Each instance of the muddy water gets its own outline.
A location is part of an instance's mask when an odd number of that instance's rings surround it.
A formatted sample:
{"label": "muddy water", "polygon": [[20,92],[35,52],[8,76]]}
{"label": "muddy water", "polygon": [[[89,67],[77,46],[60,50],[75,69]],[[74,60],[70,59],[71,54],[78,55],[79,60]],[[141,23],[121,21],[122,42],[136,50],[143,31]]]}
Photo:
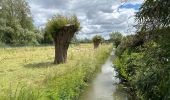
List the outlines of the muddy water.
{"label": "muddy water", "polygon": [[114,56],[114,52],[112,52],[110,56],[102,67],[101,70],[101,71],[88,87],[84,92],[80,98],[80,100],[128,100],[126,92],[121,89],[119,83],[119,79],[116,77],[117,73],[114,68],[112,62]]}

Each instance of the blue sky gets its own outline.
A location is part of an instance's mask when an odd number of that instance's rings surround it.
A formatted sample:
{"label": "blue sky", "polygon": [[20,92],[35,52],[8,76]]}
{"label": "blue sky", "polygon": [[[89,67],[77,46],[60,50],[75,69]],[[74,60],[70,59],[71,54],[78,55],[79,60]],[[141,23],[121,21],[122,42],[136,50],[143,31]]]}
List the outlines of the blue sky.
{"label": "blue sky", "polygon": [[46,24],[48,19],[50,19],[53,15],[58,14],[62,14],[67,15],[76,14],[79,19],[80,20],[82,29],[80,31],[78,35],[79,38],[90,38],[97,34],[102,36],[106,38],[109,38],[109,33],[111,32],[118,31],[125,35],[131,34],[135,33],[135,28],[133,27],[135,24],[134,16],[135,14],[138,10],[143,1],[144,0],[128,0],[128,2],[124,4],[121,8],[119,7],[123,4],[122,0],[47,0],[29,0],[29,4],[31,8],[31,12],[34,20],[34,24],[38,27],[45,27]]}
{"label": "blue sky", "polygon": [[126,3],[120,8],[124,8],[131,9],[139,10],[139,9],[141,6],[141,4],[136,4],[130,3]]}

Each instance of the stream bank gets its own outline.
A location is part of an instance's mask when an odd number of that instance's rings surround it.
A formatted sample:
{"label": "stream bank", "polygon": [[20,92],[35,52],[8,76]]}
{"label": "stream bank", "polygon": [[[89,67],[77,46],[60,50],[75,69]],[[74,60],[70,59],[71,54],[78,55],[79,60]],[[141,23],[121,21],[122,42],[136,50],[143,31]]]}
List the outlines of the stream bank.
{"label": "stream bank", "polygon": [[92,81],[84,92],[80,97],[80,100],[128,100],[128,94],[124,91],[122,87],[119,83],[120,83],[120,79],[116,77],[117,75],[117,73],[115,69],[113,64],[112,63],[114,56],[114,52],[112,52],[109,57],[105,63],[101,68],[101,71],[97,74],[96,78]]}

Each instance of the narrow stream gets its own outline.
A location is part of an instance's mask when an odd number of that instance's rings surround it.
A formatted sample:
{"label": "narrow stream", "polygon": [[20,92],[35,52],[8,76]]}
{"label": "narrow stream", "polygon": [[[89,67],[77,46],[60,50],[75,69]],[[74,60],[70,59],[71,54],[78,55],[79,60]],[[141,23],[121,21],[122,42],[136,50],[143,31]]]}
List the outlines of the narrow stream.
{"label": "narrow stream", "polygon": [[112,63],[114,56],[114,52],[112,52],[110,56],[102,67],[101,70],[101,71],[88,87],[84,92],[80,98],[80,100],[128,100],[128,98],[126,92],[121,89],[119,85],[119,79],[116,77],[117,73],[114,68]]}

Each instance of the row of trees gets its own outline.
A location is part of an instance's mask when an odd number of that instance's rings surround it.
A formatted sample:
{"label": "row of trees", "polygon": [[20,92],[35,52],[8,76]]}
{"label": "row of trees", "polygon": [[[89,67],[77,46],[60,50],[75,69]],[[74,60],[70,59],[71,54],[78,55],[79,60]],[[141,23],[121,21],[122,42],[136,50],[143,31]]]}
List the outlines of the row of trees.
{"label": "row of trees", "polygon": [[[76,16],[75,15],[71,16],[57,15],[55,15],[51,20],[50,19],[46,25],[45,31],[50,39],[52,38],[54,42],[55,46],[55,55],[54,64],[66,63],[67,61],[67,53],[69,46],[71,42],[71,41],[76,42],[78,42],[75,36],[75,34],[77,34],[80,29],[80,23]],[[101,36],[98,35],[94,36],[92,40],[94,45],[94,49],[98,48],[99,44],[103,44],[101,43],[104,42],[104,38]],[[121,34],[119,33],[113,33],[110,35],[114,37],[113,39],[115,42],[117,46],[119,42],[121,38]],[[52,35],[49,35],[50,34]]]}
{"label": "row of trees", "polygon": [[[50,19],[46,25],[45,31],[48,37],[48,39],[53,39],[55,46],[55,55],[54,64],[66,63],[67,61],[67,53],[69,46],[72,40],[74,42],[78,42],[78,41],[75,36],[75,34],[77,34],[80,29],[80,23],[78,19],[75,15],[71,16],[57,15],[55,15],[51,20]],[[110,40],[114,42],[117,48],[118,44],[119,45],[122,38],[122,37],[121,33],[117,32],[109,34],[111,38]],[[105,42],[103,37],[98,35],[97,35],[93,37],[92,41],[94,45],[94,49],[98,48],[98,46],[104,42]],[[52,35],[49,35],[50,34]]]}
{"label": "row of trees", "polygon": [[110,39],[106,40],[101,36],[99,35],[94,36],[92,39],[92,41],[94,45],[94,49],[98,48],[99,44],[106,43],[113,43],[113,45],[115,45],[116,49],[121,42],[123,38],[123,35],[119,32],[112,32],[108,35],[110,35]]}
{"label": "row of trees", "polygon": [[121,42],[116,51],[117,58],[114,61],[122,79],[122,82],[126,84],[128,86],[130,91],[134,98],[132,99],[153,100],[169,100],[170,98],[170,65],[170,33],[170,12],[169,14],[170,10],[166,8],[170,7],[170,1],[168,0],[148,0],[144,2],[139,11],[136,15],[136,18],[138,22],[138,30],[136,35],[131,35],[123,38]]}
{"label": "row of trees", "polygon": [[[51,20],[50,19],[46,25],[45,31],[48,36],[48,39],[51,39],[51,37],[54,41],[55,47],[55,55],[54,64],[66,63],[67,59],[67,54],[68,48],[71,42],[72,41],[76,42],[76,37],[74,37],[76,33],[80,30],[80,23],[76,16],[75,15],[71,16],[57,15],[55,15]],[[98,48],[98,46],[104,42],[104,38],[101,36],[98,35],[94,36],[92,40],[94,45],[94,49]],[[110,35],[112,39],[116,45],[116,46],[119,45],[121,40],[122,36],[120,33],[116,32],[117,33],[111,33]],[[52,35],[49,35],[50,34]]]}
{"label": "row of trees", "polygon": [[[36,29],[33,23],[33,19],[31,15],[30,8],[27,1],[25,0],[0,0],[0,39],[0,45],[2,45],[2,43],[6,45],[29,45],[48,44],[53,44],[53,39],[51,34],[46,30],[41,30]],[[88,38],[82,39],[80,40],[75,37],[77,36],[74,36],[72,42],[73,43],[79,42],[80,43],[88,43],[93,42],[93,39],[86,39]],[[119,41],[117,41],[116,45],[119,44]],[[112,39],[114,39],[114,36],[111,36]]]}

